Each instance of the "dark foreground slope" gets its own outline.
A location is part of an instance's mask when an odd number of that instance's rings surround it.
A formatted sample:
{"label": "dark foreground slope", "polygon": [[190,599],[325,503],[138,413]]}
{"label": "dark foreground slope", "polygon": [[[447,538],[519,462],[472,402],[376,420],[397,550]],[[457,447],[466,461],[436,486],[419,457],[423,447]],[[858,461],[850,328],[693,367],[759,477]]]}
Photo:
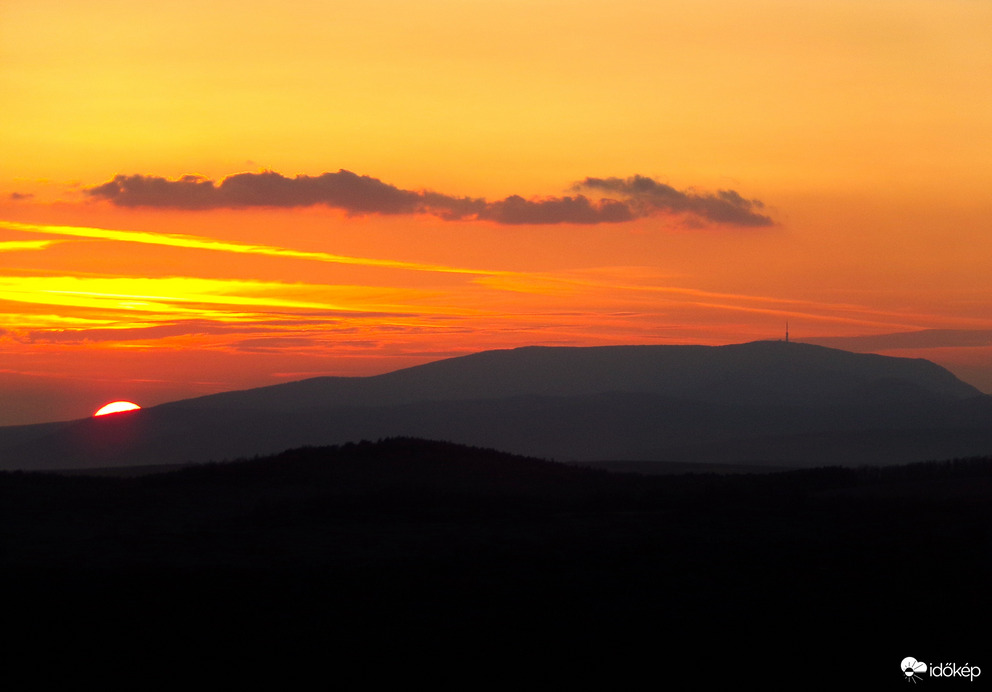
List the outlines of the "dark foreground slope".
{"label": "dark foreground slope", "polygon": [[372,377],[315,379],[170,403],[130,414],[58,424],[0,429],[0,468],[33,470],[195,462],[273,453],[296,446],[338,444],[353,440],[397,436],[429,437],[559,460],[604,460],[771,464],[780,466],[884,464],[992,453],[992,400],[929,361],[852,353],[802,344],[758,342],[731,346],[626,346],[591,348],[529,348],[483,352]]}
{"label": "dark foreground slope", "polygon": [[317,671],[331,688],[370,688],[383,675],[430,682],[432,689],[486,688],[498,674],[560,689],[567,683],[599,681],[626,690],[644,678],[669,681],[686,672],[703,688],[751,675],[769,688],[816,688],[820,672],[874,688],[902,683],[897,663],[907,656],[987,664],[987,649],[969,633],[988,617],[992,557],[992,459],[981,459],[864,470],[832,468],[761,475],[651,477],[611,474],[443,443],[396,438],[380,442],[295,450],[273,457],[135,478],[0,474],[0,577],[8,602],[4,625],[26,647],[41,647],[54,659],[79,651],[123,662],[156,657],[158,676],[206,660],[229,682],[276,671],[288,689],[295,675]]}

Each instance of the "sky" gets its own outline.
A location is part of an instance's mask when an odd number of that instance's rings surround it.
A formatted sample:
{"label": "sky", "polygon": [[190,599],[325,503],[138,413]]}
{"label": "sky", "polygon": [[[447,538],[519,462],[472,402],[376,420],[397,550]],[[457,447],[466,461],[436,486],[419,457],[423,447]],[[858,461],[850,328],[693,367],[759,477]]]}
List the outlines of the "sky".
{"label": "sky", "polygon": [[149,404],[321,375],[368,375],[487,349],[532,345],[717,344],[784,338],[787,322],[792,340],[933,360],[988,393],[992,390],[992,7],[986,0],[616,0],[608,4],[583,0],[234,1],[3,0],[0,17],[0,426],[82,418],[114,398]]}

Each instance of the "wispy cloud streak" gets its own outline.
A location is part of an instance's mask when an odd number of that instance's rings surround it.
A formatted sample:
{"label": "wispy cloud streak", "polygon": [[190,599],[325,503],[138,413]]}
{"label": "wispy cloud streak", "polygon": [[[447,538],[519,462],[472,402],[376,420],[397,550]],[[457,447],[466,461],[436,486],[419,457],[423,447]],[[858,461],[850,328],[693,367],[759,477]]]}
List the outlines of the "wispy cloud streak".
{"label": "wispy cloud streak", "polygon": [[31,241],[0,241],[0,252],[6,252],[32,250],[39,250],[44,249],[60,241],[52,240],[33,240]]}
{"label": "wispy cloud streak", "polygon": [[107,229],[93,227],[31,224],[0,220],[0,227],[17,231],[165,246],[245,254],[252,254],[299,259],[349,265],[398,269],[425,272],[447,273],[477,275],[495,275],[507,273],[495,270],[479,270],[441,265],[349,256],[322,252],[298,250],[276,246],[230,242],[186,234],[158,233],[140,231]]}
{"label": "wispy cloud streak", "polygon": [[[614,296],[667,296],[679,302],[703,308],[771,314],[845,323],[853,322],[911,329],[922,321],[932,321],[933,316],[871,309],[864,306],[708,291],[659,283],[656,276],[629,275],[631,268],[616,268],[611,279],[592,278],[571,273],[520,272],[501,270],[468,268],[346,256],[265,245],[242,244],[183,234],[168,234],[87,227],[39,225],[0,221],[0,227],[19,231],[245,254],[254,254],[380,268],[465,275],[471,279],[471,285],[502,292],[542,295],[548,297],[576,296],[581,293]],[[314,295],[314,286],[301,293],[294,291],[291,298],[282,292],[276,300],[267,290],[267,300],[259,300],[257,295],[240,299],[230,297],[254,282],[228,283],[226,291],[214,286],[204,293],[213,297],[207,299],[191,284],[173,284],[174,292],[164,295],[157,293],[158,286],[139,290],[140,280],[120,280],[127,290],[118,290],[108,284],[93,288],[70,284],[78,279],[60,281],[60,286],[15,284],[0,286],[0,298],[25,302],[82,305],[105,308],[126,301],[130,310],[159,310],[158,299],[164,297],[172,304],[166,314],[203,315],[204,306],[211,303],[255,305],[267,304],[268,308],[369,310],[405,313],[418,311],[426,307],[419,298],[412,303],[370,304],[361,299],[356,305],[354,295],[340,296],[343,300],[309,304],[304,295]],[[446,310],[432,302],[429,311],[436,314]],[[186,300],[172,301],[172,296],[183,296]],[[228,315],[229,319],[242,319],[246,317]]]}

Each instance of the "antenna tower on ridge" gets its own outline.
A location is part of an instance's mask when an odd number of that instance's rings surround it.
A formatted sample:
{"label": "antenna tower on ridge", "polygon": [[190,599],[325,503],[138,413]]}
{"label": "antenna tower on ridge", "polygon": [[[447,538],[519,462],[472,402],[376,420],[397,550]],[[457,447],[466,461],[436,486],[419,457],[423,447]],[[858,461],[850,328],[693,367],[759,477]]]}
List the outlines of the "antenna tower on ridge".
{"label": "antenna tower on ridge", "polygon": [[786,323],[785,340],[786,343],[789,343],[789,327],[788,320]]}

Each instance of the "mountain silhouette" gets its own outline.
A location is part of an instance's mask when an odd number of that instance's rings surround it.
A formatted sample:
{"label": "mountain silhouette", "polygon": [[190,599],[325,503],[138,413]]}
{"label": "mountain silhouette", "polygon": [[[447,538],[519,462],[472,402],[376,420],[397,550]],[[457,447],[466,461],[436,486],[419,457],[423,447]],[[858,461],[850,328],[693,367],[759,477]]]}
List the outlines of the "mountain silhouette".
{"label": "mountain silhouette", "polygon": [[992,399],[929,361],[851,353],[819,346],[782,342],[758,342],[725,346],[530,347],[477,353],[370,377],[324,377],[173,402],[132,413],[61,423],[0,428],[0,469],[57,469],[199,462],[274,453],[288,448],[399,436],[427,437],[564,461],[660,461],[763,464],[789,466],[883,464],[986,454],[992,449]]}

